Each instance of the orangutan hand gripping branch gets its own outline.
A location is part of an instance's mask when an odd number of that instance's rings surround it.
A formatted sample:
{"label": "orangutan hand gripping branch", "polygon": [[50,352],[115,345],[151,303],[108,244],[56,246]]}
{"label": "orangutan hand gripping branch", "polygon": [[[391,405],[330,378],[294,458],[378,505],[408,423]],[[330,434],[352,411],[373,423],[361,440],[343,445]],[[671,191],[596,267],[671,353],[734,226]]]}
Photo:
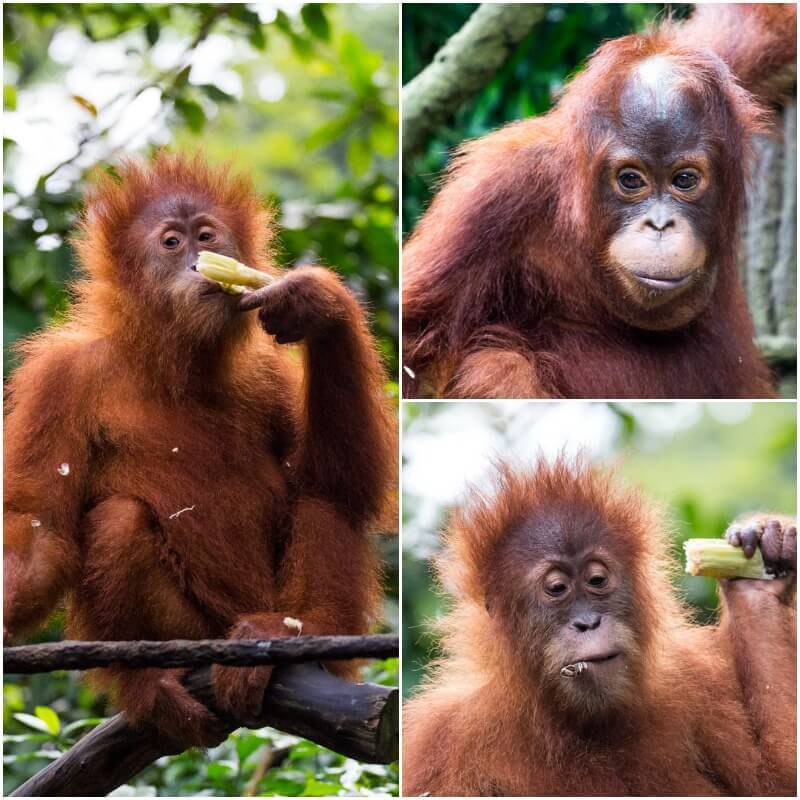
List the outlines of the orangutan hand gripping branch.
{"label": "orangutan hand gripping branch", "polygon": [[737,271],[737,253],[751,138],[767,126],[766,103],[789,86],[796,57],[796,5],[699,5],[687,24],[663,23],[649,33],[622,37],[602,45],[568,87],[556,109],[541,117],[519,121],[459,148],[442,187],[403,250],[404,394],[461,398],[621,397],[638,398],[750,398],[775,396],[771,376],[753,341],[754,331]]}
{"label": "orangutan hand gripping branch", "polygon": [[[106,175],[88,195],[77,251],[85,272],[66,323],[37,334],[21,347],[23,361],[10,382],[5,427],[5,631],[13,638],[40,625],[65,596],[68,635],[82,639],[267,638],[292,634],[362,634],[379,611],[381,577],[367,530],[384,516],[394,481],[394,426],[383,392],[384,373],[360,306],[334,273],[319,267],[302,267],[283,274],[273,264],[269,244],[275,225],[248,181],[191,159],[161,154],[150,164],[126,162],[117,181]],[[135,722],[149,721],[186,746],[219,741],[221,726],[181,685],[182,670],[103,670],[97,677]],[[217,668],[214,673],[219,703],[241,721],[258,712],[271,668]],[[276,278],[268,287],[240,296],[228,294],[194,269],[201,250],[233,257]],[[304,341],[304,360],[295,359],[277,344]],[[353,666],[342,662],[330,668],[351,674]]]}
{"label": "orangutan hand gripping branch", "polygon": [[606,473],[561,462],[522,474],[501,468],[496,495],[473,496],[452,518],[437,569],[444,587],[454,596],[454,609],[439,623],[444,654],[425,686],[404,710],[404,793],[450,796],[715,795],[794,795],[796,791],[796,522],[773,514],[754,515],[731,526],[726,538],[750,557],[759,549],[772,580],[737,579],[720,581],[722,607],[718,625],[693,625],[672,593],[664,521],[638,494],[617,488]]}

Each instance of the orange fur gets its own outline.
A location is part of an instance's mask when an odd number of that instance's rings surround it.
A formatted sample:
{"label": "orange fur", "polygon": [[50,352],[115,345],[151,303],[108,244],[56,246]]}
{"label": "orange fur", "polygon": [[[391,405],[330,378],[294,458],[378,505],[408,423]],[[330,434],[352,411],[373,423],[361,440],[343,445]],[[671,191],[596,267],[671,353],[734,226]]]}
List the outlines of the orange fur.
{"label": "orange fur", "polygon": [[[405,245],[403,257],[403,362],[414,376],[404,375],[404,395],[461,398],[521,397],[646,398],[671,397],[774,397],[773,379],[755,344],[753,327],[738,275],[738,231],[745,202],[746,170],[752,136],[764,130],[767,117],[762,103],[777,96],[767,85],[796,60],[796,11],[789,5],[701,6],[688,24],[666,21],[643,34],[626,36],[602,44],[568,86],[557,106],[543,116],[517,121],[459,147],[449,165],[441,188]],[[611,235],[608,206],[601,201],[599,172],[626,81],[645,59],[664,56],[681,76],[680,88],[703,112],[703,135],[713,146],[718,201],[704,235],[719,274],[713,286],[685,312],[687,321],[666,330],[639,329],[617,312],[632,305],[609,278],[604,258]]]}
{"label": "orange fur", "polygon": [[[672,592],[666,528],[660,513],[637,493],[619,488],[607,474],[561,461],[520,473],[501,466],[494,493],[472,492],[466,506],[452,514],[437,567],[441,583],[454,600],[450,611],[438,624],[443,652],[423,687],[404,707],[403,793],[412,796],[428,793],[439,796],[734,795],[795,794],[795,665],[796,615],[789,595],[782,602],[751,587],[725,600],[719,625],[695,626]],[[555,635],[532,605],[531,564],[518,556],[552,536],[562,536],[563,556],[588,544],[601,547],[625,577],[609,603],[615,603],[635,640],[626,634],[628,664],[621,690],[608,710],[570,704],[544,667]],[[519,530],[535,531],[519,546]],[[543,526],[530,528],[532,517],[545,521]]]}
{"label": "orange fur", "polygon": [[[85,639],[154,639],[238,636],[245,619],[253,636],[295,635],[276,621],[290,615],[303,621],[303,633],[362,633],[380,611],[380,572],[367,530],[385,516],[395,479],[395,428],[383,389],[384,373],[362,309],[337,276],[321,268],[278,271],[270,247],[275,224],[248,180],[194,159],[161,153],[152,163],[124,162],[118,180],[106,175],[90,190],[76,248],[85,272],[65,324],[53,325],[21,344],[22,363],[10,381],[5,424],[5,626],[14,637],[41,624],[64,595],[68,599],[67,634]],[[211,215],[238,258],[279,278],[272,294],[304,324],[305,343],[297,358],[262,331],[258,315],[237,310],[227,295],[199,296],[188,272],[171,272],[147,249],[153,221],[164,203]],[[186,744],[214,741],[215,725],[169,675],[158,670],[113,670],[99,677],[134,720],[150,720]],[[246,670],[216,670],[219,696],[236,712],[245,701],[237,680]],[[264,689],[269,669],[250,676]],[[69,464],[68,476],[56,471],[61,462]]]}

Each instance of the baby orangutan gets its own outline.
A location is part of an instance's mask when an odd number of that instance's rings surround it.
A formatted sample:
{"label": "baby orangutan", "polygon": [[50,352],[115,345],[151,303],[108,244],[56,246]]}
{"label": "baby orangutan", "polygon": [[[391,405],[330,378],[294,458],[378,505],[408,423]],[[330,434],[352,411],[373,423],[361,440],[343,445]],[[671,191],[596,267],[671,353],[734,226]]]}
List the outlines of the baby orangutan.
{"label": "baby orangutan", "polygon": [[[48,328],[21,345],[22,362],[9,385],[5,431],[5,633],[13,638],[41,625],[62,598],[66,599],[68,636],[81,639],[266,638],[299,634],[283,620],[300,620],[303,634],[363,634],[379,611],[381,592],[379,565],[367,532],[384,517],[394,481],[394,423],[383,392],[384,372],[361,307],[333,271],[304,266],[282,274],[273,263],[269,242],[276,226],[248,180],[207,166],[202,159],[161,154],[151,163],[125,162],[117,180],[105,175],[89,193],[76,247],[85,274],[65,324]],[[101,671],[100,680],[135,723],[149,722],[184,746],[219,742],[221,725],[182,685],[183,669],[112,669]],[[272,668],[214,668],[218,704],[239,721],[257,716]],[[202,249],[233,257],[277,278],[270,286],[239,298],[225,293],[193,268]],[[303,359],[297,359],[279,344],[303,341]],[[350,675],[355,668],[345,663],[331,668]]]}
{"label": "baby orangutan", "polygon": [[456,604],[440,624],[444,654],[423,689],[406,706],[404,714],[404,794],[445,796],[728,795],[796,795],[796,522],[773,514],[756,515],[730,528],[727,539],[751,557],[758,547],[773,580],[736,579],[720,581],[721,611],[717,625],[693,625],[672,592],[663,519],[638,494],[615,487],[608,476],[584,466],[571,467],[563,461],[522,474],[501,468],[495,496],[473,495],[467,506],[454,514],[437,571]]}

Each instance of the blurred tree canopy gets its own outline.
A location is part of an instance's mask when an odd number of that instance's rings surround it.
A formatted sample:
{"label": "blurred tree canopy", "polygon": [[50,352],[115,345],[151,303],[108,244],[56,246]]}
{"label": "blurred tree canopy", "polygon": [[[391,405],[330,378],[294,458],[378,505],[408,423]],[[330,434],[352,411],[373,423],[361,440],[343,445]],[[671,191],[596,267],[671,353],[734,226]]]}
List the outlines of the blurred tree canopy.
{"label": "blurred tree canopy", "polygon": [[[419,682],[437,644],[428,624],[440,615],[446,600],[432,580],[430,557],[440,549],[440,531],[449,509],[462,500],[468,484],[487,490],[492,457],[499,456],[525,466],[541,453],[551,457],[563,450],[569,455],[581,452],[594,463],[614,466],[625,484],[640,487],[647,498],[664,506],[673,532],[672,557],[683,566],[683,542],[690,537],[719,537],[737,516],[757,510],[796,513],[796,412],[794,403],[601,403],[451,404],[403,403],[403,693],[408,694]],[[698,622],[712,621],[717,607],[716,580],[680,574],[675,589],[688,603]]]}
{"label": "blurred tree canopy", "polygon": [[[425,153],[404,166],[403,209],[403,231],[409,233],[435,192],[440,173],[446,164],[451,150],[464,140],[478,137],[510,121],[544,113],[550,108],[566,82],[603,40],[642,30],[647,23],[668,12],[678,17],[688,14],[689,5],[636,3],[620,4],[578,3],[549,3],[546,16],[519,45],[491,82],[455,115],[450,125],[440,128],[428,143]],[[402,80],[405,85],[428,64],[441,46],[463,26],[479,4],[454,3],[450,4],[403,4]]]}
{"label": "blurred tree canopy", "polygon": [[[76,266],[68,241],[79,211],[83,189],[95,168],[106,169],[125,154],[149,155],[159,147],[191,152],[202,149],[213,163],[231,161],[235,169],[251,175],[259,191],[280,210],[279,260],[287,266],[312,259],[336,268],[372,309],[374,326],[391,378],[388,390],[396,393],[398,276],[397,183],[398,8],[392,5],[280,4],[114,4],[4,3],[4,374],[14,366],[12,343],[63,314]],[[265,729],[240,731],[207,754],[196,750],[160,760],[115,795],[397,795],[397,765],[364,765],[294,737]],[[5,794],[48,763],[106,714],[103,701],[73,674],[63,673],[7,677],[4,684]],[[384,541],[387,576],[387,627],[397,629],[397,542]],[[398,685],[398,659],[368,663],[364,679]],[[36,638],[41,641],[60,637],[59,616]]]}
{"label": "blurred tree canopy", "polygon": [[335,267],[370,305],[381,346],[393,381],[397,370],[397,8],[392,6],[232,4],[42,4],[4,4],[5,108],[4,236],[5,240],[4,348],[6,373],[14,362],[8,346],[54,317],[67,303],[67,284],[74,274],[74,260],[65,240],[73,227],[83,187],[93,168],[133,152],[145,154],[160,146],[188,151],[202,148],[213,162],[232,161],[235,167],[251,174],[259,190],[280,208],[282,263],[317,260]]}

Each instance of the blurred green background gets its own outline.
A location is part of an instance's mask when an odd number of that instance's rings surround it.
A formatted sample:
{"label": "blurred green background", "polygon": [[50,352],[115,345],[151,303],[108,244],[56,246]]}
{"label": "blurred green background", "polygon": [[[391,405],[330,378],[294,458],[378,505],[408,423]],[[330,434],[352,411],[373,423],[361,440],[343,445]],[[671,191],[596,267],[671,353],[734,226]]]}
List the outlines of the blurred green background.
{"label": "blurred green background", "polygon": [[[392,380],[386,390],[396,396],[398,271],[397,188],[398,7],[394,5],[276,4],[8,4],[4,4],[4,373],[14,367],[11,344],[57,317],[65,307],[76,266],[68,242],[90,170],[130,153],[146,155],[161,146],[188,152],[202,148],[213,162],[229,161],[252,176],[259,191],[279,207],[281,263],[317,260],[336,268],[372,309],[377,336]],[[160,795],[278,795],[397,794],[397,767],[360,764],[295,738],[267,729],[239,732],[206,755],[196,751],[161,760],[115,794]],[[9,676],[4,683],[5,794],[49,762],[104,715],[103,703],[78,681],[78,674],[54,673],[32,676]],[[397,629],[397,541],[384,541],[388,588],[386,614],[389,629]],[[398,685],[398,662],[394,659],[369,664],[365,678]],[[276,750],[279,764],[257,780],[259,765]],[[61,637],[57,618],[39,641]]]}
{"label": "blurred green background", "polygon": [[375,327],[392,377],[396,377],[397,303],[397,51],[398,9],[391,5],[292,4],[292,14],[272,4],[4,4],[4,138],[5,338],[6,370],[11,364],[8,345],[46,322],[67,302],[66,283],[74,275],[74,260],[65,239],[72,229],[88,171],[127,153],[149,153],[158,145],[189,152],[201,147],[213,162],[229,161],[253,177],[259,191],[279,205],[281,261],[288,265],[315,258],[338,269],[370,305],[375,315]]}
{"label": "blurred green background", "polygon": [[[672,555],[683,565],[683,540],[692,537],[720,537],[737,515],[758,510],[796,513],[796,412],[795,403],[645,403],[621,404],[571,402],[522,404],[511,402],[463,403],[407,403],[403,404],[403,688],[406,695],[418,684],[437,645],[428,625],[440,616],[447,601],[433,585],[429,559],[439,548],[439,532],[448,512],[462,498],[468,483],[487,489],[491,458],[496,455],[522,465],[531,463],[540,451],[551,458],[563,450],[569,455],[582,450],[594,463],[617,465],[621,480],[641,488],[648,498],[665,505],[673,527]],[[717,605],[716,580],[681,575],[675,590],[689,602],[698,623],[713,620]]]}
{"label": "blurred green background", "polygon": [[[603,40],[640,30],[668,9],[675,17],[684,17],[692,6],[685,4],[647,4],[554,3],[549,6],[545,17],[518,46],[490,83],[461,108],[447,126],[441,126],[430,139],[423,154],[403,165],[403,232],[408,234],[436,191],[441,171],[447,163],[449,152],[464,140],[478,137],[510,121],[547,112],[566,82]],[[426,66],[446,40],[463,26],[479,4],[454,3],[450,4],[403,4],[402,80],[405,85]]]}

